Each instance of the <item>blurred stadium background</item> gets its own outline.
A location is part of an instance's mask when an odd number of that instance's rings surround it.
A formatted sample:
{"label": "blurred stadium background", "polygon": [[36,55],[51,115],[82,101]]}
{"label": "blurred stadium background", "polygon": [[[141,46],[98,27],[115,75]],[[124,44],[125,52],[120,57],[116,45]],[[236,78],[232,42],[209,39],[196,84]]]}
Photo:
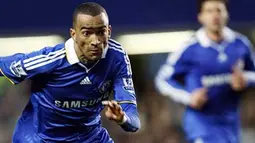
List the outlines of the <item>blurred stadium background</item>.
{"label": "blurred stadium background", "polygon": [[[110,22],[113,27],[113,33],[112,37],[123,45],[130,56],[133,70],[134,78],[137,94],[138,104],[142,126],[141,130],[134,134],[130,133],[126,133],[113,123],[103,119],[104,125],[109,131],[116,143],[185,143],[184,136],[181,124],[182,120],[182,114],[184,107],[173,102],[158,94],[155,90],[153,82],[156,72],[165,59],[168,53],[176,50],[183,41],[199,28],[196,18],[197,12],[196,0],[111,0],[93,0],[104,6],[108,12],[110,18]],[[69,29],[72,23],[72,13],[76,5],[85,0],[46,0],[40,1],[28,0],[24,1],[14,0],[1,0],[0,9],[0,56],[4,56],[19,52],[27,52],[53,45],[64,41],[69,38]],[[30,81],[26,81],[19,85],[15,86],[11,86],[6,79],[0,78],[0,143],[11,143],[12,132],[17,119],[25,105],[29,97],[29,89]],[[246,35],[255,44],[255,16],[253,12],[255,5],[255,0],[230,0],[229,10],[230,12],[230,22],[229,26]],[[255,92],[251,90],[244,94],[241,106],[242,135],[244,143],[255,143]]]}

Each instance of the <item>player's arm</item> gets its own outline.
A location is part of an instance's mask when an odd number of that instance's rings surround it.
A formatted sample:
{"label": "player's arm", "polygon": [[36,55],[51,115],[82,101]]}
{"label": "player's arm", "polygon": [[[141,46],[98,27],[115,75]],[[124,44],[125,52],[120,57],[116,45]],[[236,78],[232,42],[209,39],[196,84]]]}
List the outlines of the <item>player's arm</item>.
{"label": "player's arm", "polygon": [[[254,59],[255,61],[254,54],[255,54],[254,51],[253,47],[251,43],[248,39],[249,38],[244,37],[243,40],[242,40],[245,46],[245,50],[244,65],[244,72],[239,72],[241,71],[237,68],[234,68],[234,71],[232,75],[232,81],[237,81],[236,83],[237,87],[243,84],[239,84],[242,83],[242,77],[237,75],[244,74],[244,79],[246,82],[248,87],[255,87],[255,66]],[[237,65],[238,67],[238,62]],[[244,83],[243,85],[245,85]],[[238,74],[239,73],[241,74]]]}
{"label": "player's arm", "polygon": [[[194,74],[189,76],[190,80],[186,81],[185,81],[186,75],[192,71],[194,64],[192,61],[193,51],[191,51],[189,46],[192,41],[188,41],[187,45],[183,47],[184,48],[174,53],[169,56],[166,62],[160,69],[155,79],[155,81],[156,87],[161,94],[170,98],[175,101],[175,102],[180,103],[193,108],[194,109],[200,109],[204,106],[208,99],[207,92],[207,88],[203,87],[198,76]],[[185,82],[191,82],[193,82],[189,84],[193,86],[194,87],[188,87],[191,89],[189,89],[185,86]],[[182,79],[184,82],[181,84]]]}
{"label": "player's arm", "polygon": [[140,127],[140,120],[138,115],[137,106],[129,103],[123,103],[113,100],[111,101],[103,101],[103,105],[107,106],[107,108],[105,114],[107,118],[116,122],[126,131],[130,132],[134,132],[138,130]]}
{"label": "player's arm", "polygon": [[26,79],[31,79],[35,76],[39,74],[43,74],[48,73],[57,65],[56,60],[60,58],[65,56],[64,52],[66,52],[64,50],[60,51],[52,51],[46,48],[44,48],[44,49],[27,54],[22,53],[18,53],[12,56],[0,57],[0,69],[1,75],[5,76],[12,84],[17,84],[21,82]]}
{"label": "player's arm", "polygon": [[132,77],[131,66],[127,55],[125,54],[121,60],[117,63],[116,62],[117,66],[116,76],[114,80],[113,86],[114,90],[114,100],[116,101],[109,101],[104,105],[108,105],[108,108],[106,112],[106,116],[110,119],[114,120],[126,131],[134,132],[138,130],[140,127],[140,122],[139,115],[137,109],[136,96],[133,84]]}
{"label": "player's arm", "polygon": [[180,83],[180,79],[183,79],[185,76],[191,69],[192,64],[189,64],[189,60],[188,59],[190,55],[186,51],[187,48],[185,48],[181,50],[176,52],[169,55],[164,65],[162,65],[155,79],[155,84],[158,91],[163,95],[168,97],[178,103],[181,103],[185,105],[189,105],[191,101],[191,99],[190,92],[186,89],[184,85]]}

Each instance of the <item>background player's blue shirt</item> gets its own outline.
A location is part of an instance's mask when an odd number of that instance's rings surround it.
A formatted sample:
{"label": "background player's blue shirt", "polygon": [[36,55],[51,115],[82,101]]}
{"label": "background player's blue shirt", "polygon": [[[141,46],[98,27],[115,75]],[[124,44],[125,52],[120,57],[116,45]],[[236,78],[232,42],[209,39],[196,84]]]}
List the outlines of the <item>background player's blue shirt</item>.
{"label": "background player's blue shirt", "polygon": [[168,96],[177,102],[179,102],[188,105],[191,99],[189,94],[196,89],[202,87],[208,87],[208,101],[202,110],[195,110],[189,107],[188,106],[184,117],[184,127],[189,139],[190,138],[200,137],[214,132],[215,133],[223,134],[227,137],[232,138],[231,140],[238,140],[239,123],[238,106],[241,93],[233,91],[230,85],[230,78],[233,66],[237,65],[246,72],[245,76],[251,84],[254,77],[254,70],[255,70],[252,56],[250,43],[247,38],[233,31],[228,28],[224,28],[224,40],[219,44],[212,42],[207,36],[204,29],[200,29],[184,47],[177,52],[170,55],[165,64],[163,65],[158,74],[155,81],[157,88],[163,95]]}
{"label": "background player's blue shirt", "polygon": [[53,47],[46,47],[41,50],[27,54],[17,54],[12,56],[0,58],[0,67],[2,74],[8,78],[13,84],[17,84],[26,79],[32,79],[32,94],[28,103],[19,120],[15,134],[20,134],[31,126],[31,130],[40,138],[46,141],[68,141],[72,142],[82,140],[91,140],[97,135],[101,127],[100,117],[100,113],[104,107],[101,102],[108,99],[113,90],[115,100],[121,103],[122,108],[126,113],[127,121],[120,126],[127,131],[136,131],[140,125],[136,105],[136,98],[132,78],[132,73],[130,63],[128,56],[123,49],[120,44],[112,40],[109,40],[108,46],[103,53],[102,59],[95,63],[91,64],[86,64],[80,63],[74,49],[74,41],[70,38],[66,43],[60,44]]}

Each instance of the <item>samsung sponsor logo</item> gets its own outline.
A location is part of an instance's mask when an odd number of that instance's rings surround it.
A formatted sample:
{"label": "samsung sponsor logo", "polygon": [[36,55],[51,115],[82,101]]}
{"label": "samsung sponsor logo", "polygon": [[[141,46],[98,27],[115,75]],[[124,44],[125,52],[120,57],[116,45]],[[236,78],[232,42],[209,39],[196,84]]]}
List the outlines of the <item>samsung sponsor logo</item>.
{"label": "samsung sponsor logo", "polygon": [[77,100],[65,101],[55,100],[54,102],[55,106],[62,108],[80,108],[93,106],[104,100],[107,100],[109,97],[110,93],[106,93],[105,95],[104,93],[104,96],[94,99],[88,100]]}

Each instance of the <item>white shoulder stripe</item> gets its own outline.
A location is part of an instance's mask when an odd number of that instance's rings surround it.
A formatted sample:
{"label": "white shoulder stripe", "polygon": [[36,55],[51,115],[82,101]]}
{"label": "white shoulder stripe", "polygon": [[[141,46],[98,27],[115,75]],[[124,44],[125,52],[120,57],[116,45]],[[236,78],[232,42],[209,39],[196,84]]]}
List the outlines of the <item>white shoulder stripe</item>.
{"label": "white shoulder stripe", "polygon": [[122,49],[122,46],[119,44],[117,44],[111,41],[109,41],[108,44],[113,45],[111,46],[117,47],[121,49]]}
{"label": "white shoulder stripe", "polygon": [[41,67],[53,62],[63,58],[67,55],[64,54],[60,56],[53,59],[51,59],[47,61],[42,62],[42,63],[31,66],[25,69],[28,70],[26,71],[30,70],[40,67]]}
{"label": "white shoulder stripe", "polygon": [[63,51],[58,51],[58,52],[51,56],[52,55],[45,56],[47,57],[40,58],[29,63],[25,64],[24,65],[25,69],[26,68],[33,65],[38,64],[42,62],[43,62],[56,58],[61,55],[65,54],[65,50],[61,50]]}
{"label": "white shoulder stripe", "polygon": [[115,48],[117,47],[112,47],[110,46],[109,48],[122,53],[125,54],[127,54],[122,50]]}
{"label": "white shoulder stripe", "polygon": [[121,45],[121,44],[113,39],[109,39],[109,41],[117,44],[117,45]]}
{"label": "white shoulder stripe", "polygon": [[168,58],[167,59],[167,63],[172,64],[170,65],[174,65],[180,58],[186,49],[188,48],[193,44],[197,42],[195,38],[193,38],[183,44],[181,48],[177,51],[173,53],[169,54]]}
{"label": "white shoulder stripe", "polygon": [[122,46],[118,44],[114,43],[110,41],[108,42],[109,48],[110,48],[125,54],[125,52]]}
{"label": "white shoulder stripe", "polygon": [[251,47],[253,47],[252,43],[250,41],[247,37],[240,34],[237,34],[239,39],[243,42],[243,44],[249,48],[250,49],[254,49]]}
{"label": "white shoulder stripe", "polygon": [[113,40],[109,40],[109,43],[116,46],[117,48],[118,46],[121,50],[121,45],[117,42]]}
{"label": "white shoulder stripe", "polygon": [[112,40],[111,39],[108,43],[109,47],[108,45],[109,49],[112,49],[119,52],[123,54],[125,62],[127,67],[126,66],[127,70],[127,74],[129,75],[132,75],[132,70],[130,62],[128,55],[125,51],[123,47],[119,44],[116,42]]}
{"label": "white shoulder stripe", "polygon": [[25,64],[34,60],[46,57],[53,55],[57,53],[65,50],[65,48],[61,48],[63,49],[57,51],[51,52],[46,55],[40,55],[33,57],[27,59],[22,62]]}

